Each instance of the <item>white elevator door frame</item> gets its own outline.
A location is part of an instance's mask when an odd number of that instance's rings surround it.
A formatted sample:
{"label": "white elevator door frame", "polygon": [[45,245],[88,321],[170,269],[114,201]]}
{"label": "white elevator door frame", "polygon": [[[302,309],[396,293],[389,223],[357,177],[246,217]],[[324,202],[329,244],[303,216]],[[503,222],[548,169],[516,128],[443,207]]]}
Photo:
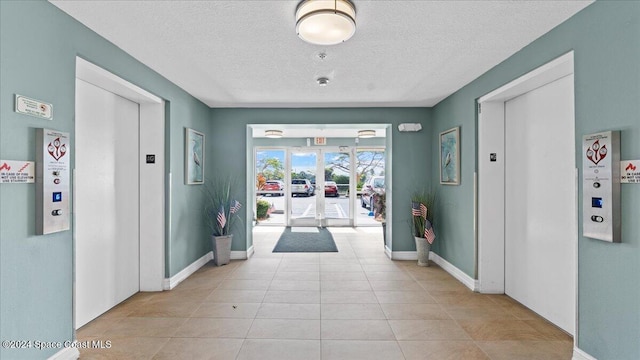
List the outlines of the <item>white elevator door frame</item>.
{"label": "white elevator door frame", "polygon": [[575,243],[576,239],[575,176],[575,145],[573,75],[569,75],[553,82],[505,102],[505,293],[538,313],[569,333],[575,334]]}
{"label": "white elevator door frame", "polygon": [[139,291],[140,268],[139,249],[139,104],[126,99],[81,80],[76,79],[76,152],[75,195],[76,281],[76,328],[80,327]]}

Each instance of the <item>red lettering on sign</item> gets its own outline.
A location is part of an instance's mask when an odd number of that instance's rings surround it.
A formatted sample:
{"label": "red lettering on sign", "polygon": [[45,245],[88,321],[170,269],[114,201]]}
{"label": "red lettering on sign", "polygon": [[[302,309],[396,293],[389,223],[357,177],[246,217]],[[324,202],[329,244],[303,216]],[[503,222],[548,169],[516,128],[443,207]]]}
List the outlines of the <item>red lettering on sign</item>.
{"label": "red lettering on sign", "polygon": [[5,162],[1,167],[0,165],[0,170],[2,170],[6,169],[8,171],[12,168]]}
{"label": "red lettering on sign", "polygon": [[629,165],[624,169],[627,171],[634,171],[638,168],[636,166],[631,163],[629,163]]}

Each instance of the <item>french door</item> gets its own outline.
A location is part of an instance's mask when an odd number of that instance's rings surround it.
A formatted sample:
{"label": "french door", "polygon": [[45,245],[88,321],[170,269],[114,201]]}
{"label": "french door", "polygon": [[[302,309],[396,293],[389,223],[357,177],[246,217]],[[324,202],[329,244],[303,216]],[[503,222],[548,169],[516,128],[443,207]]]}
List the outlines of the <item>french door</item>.
{"label": "french door", "polygon": [[341,148],[288,148],[286,155],[286,169],[285,174],[288,187],[287,196],[287,225],[292,226],[355,226],[354,215],[356,192],[355,175],[354,152],[352,148],[343,147]]}

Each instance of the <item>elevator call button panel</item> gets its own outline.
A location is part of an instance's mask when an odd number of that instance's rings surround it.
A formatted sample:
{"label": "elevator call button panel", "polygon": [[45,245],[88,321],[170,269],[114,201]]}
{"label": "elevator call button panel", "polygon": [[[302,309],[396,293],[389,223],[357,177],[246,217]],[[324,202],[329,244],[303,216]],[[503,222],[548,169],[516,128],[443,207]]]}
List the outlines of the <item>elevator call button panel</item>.
{"label": "elevator call button panel", "polygon": [[36,233],[40,235],[63,231],[70,229],[70,170],[71,160],[70,138],[68,133],[47,129],[36,129],[36,184],[37,188],[36,195]]}
{"label": "elevator call button panel", "polygon": [[620,167],[620,131],[609,131],[584,136],[582,148],[583,170],[583,236],[591,238],[611,242],[621,242],[621,236]]}

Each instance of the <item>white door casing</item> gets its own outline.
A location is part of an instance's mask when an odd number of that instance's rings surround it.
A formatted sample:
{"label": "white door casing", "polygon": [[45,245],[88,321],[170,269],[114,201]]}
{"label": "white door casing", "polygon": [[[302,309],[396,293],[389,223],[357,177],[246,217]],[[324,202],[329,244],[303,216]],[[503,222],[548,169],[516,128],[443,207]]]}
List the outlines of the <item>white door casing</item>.
{"label": "white door casing", "polygon": [[[170,212],[165,211],[165,177],[164,158],[165,104],[162,99],[131,83],[79,57],[76,57],[76,81],[81,80],[86,85],[91,84],[108,93],[118,94],[114,101],[127,99],[138,107],[139,128],[138,133],[138,148],[128,156],[139,165],[133,172],[137,173],[138,179],[136,184],[138,191],[138,212],[133,218],[138,219],[139,247],[139,275],[127,274],[128,278],[134,277],[141,291],[162,291],[165,273],[165,217],[170,218]],[[90,277],[92,269],[84,269],[79,266],[77,258],[74,258],[74,323],[77,329],[80,325],[76,315],[79,310],[78,301],[79,283],[80,279]],[[77,226],[83,214],[78,218],[78,181],[76,181],[79,169],[74,169],[73,226],[74,252],[77,257],[79,240]],[[81,142],[85,140],[85,145],[97,148],[100,144],[99,137],[86,138],[76,129],[74,137]],[[82,157],[88,158],[84,151],[75,151]],[[93,116],[98,110],[91,107],[89,115]],[[76,126],[78,123],[80,111],[76,110]],[[81,101],[76,98],[76,107],[80,106]],[[130,141],[134,141],[130,135],[125,135]],[[86,184],[80,184],[80,191]],[[101,161],[100,157],[91,161]],[[79,163],[76,156],[76,168]],[[93,283],[100,284],[94,278]],[[100,205],[90,204],[96,208]],[[133,159],[137,153],[137,160]],[[83,270],[88,274],[82,274]],[[117,140],[122,141],[123,137]]]}
{"label": "white door casing", "polygon": [[[478,99],[478,129],[477,133],[478,149],[478,190],[477,221],[478,247],[477,260],[479,291],[483,293],[496,293],[500,294],[505,292],[505,248],[505,190],[506,175],[505,167],[505,129],[505,103],[510,100],[565,77],[573,74],[573,52],[571,51],[485,95]],[[577,208],[575,203],[577,187],[575,183],[575,156],[570,161],[572,172],[570,177],[574,184],[572,193],[574,201],[570,211],[572,221],[564,225],[565,229],[574,231],[569,240],[572,245],[573,266],[567,269],[574,285],[567,285],[573,294],[571,300],[574,311],[569,311],[574,319],[573,325],[574,333],[577,331],[575,311],[577,307],[577,244]],[[563,136],[573,145],[572,155],[575,150],[575,137],[572,132]],[[554,184],[553,175],[548,175],[548,183],[550,187]],[[570,125],[572,130],[575,122],[572,116]],[[537,265],[546,267],[546,261]],[[573,110],[573,96],[570,101]],[[571,82],[571,91],[573,91],[573,82]],[[542,141],[542,144],[546,144],[546,139]],[[551,127],[548,131],[555,130]]]}

